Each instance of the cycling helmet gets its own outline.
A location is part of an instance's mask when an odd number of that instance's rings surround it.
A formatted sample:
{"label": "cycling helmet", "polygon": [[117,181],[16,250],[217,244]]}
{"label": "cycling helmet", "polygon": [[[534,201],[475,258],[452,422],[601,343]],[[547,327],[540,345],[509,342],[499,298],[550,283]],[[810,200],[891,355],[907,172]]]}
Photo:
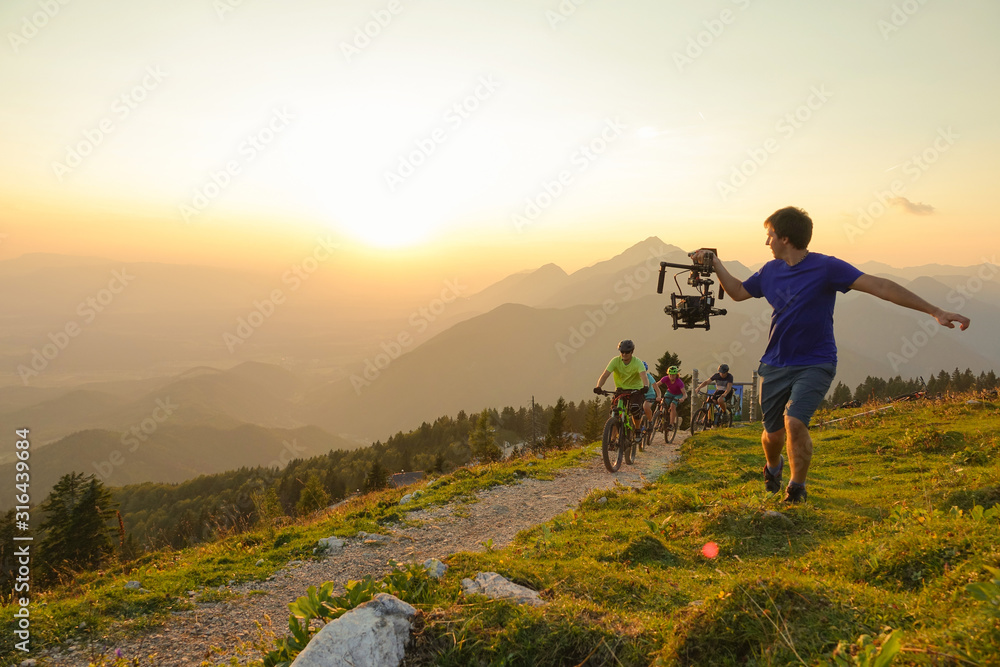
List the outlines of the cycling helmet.
{"label": "cycling helmet", "polygon": [[726,364],[721,364],[717,370],[721,373],[727,373],[729,370],[729,366]]}
{"label": "cycling helmet", "polygon": [[634,351],[635,347],[633,341],[629,339],[626,339],[619,342],[618,349],[621,353],[630,353]]}
{"label": "cycling helmet", "polygon": [[648,363],[644,361],[643,360],[644,369],[648,371]]}
{"label": "cycling helmet", "polygon": [[679,373],[679,368],[676,366],[672,366],[668,368],[667,373],[669,375],[678,375]]}

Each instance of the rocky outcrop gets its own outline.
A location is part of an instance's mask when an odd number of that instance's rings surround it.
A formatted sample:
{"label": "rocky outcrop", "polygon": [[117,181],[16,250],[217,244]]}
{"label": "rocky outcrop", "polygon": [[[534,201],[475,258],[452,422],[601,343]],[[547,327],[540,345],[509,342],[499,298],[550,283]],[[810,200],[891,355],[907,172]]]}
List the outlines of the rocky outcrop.
{"label": "rocky outcrop", "polygon": [[323,627],[309,642],[292,664],[293,667],[330,667],[342,665],[352,665],[356,667],[394,667],[402,662],[417,609],[389,594],[382,593],[377,595],[370,601],[359,606]]}
{"label": "rocky outcrop", "polygon": [[517,604],[528,604],[534,606],[541,606],[545,604],[539,596],[538,592],[512,582],[494,572],[478,573],[475,579],[462,579],[463,592],[467,595],[480,594],[492,599],[499,599],[511,601]]}

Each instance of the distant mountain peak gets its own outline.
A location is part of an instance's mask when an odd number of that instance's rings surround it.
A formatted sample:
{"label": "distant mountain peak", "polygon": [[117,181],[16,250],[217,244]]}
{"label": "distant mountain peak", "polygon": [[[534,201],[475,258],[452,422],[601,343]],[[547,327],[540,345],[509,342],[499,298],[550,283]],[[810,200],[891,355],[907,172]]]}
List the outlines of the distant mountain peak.
{"label": "distant mountain peak", "polygon": [[529,273],[536,274],[540,274],[544,275],[551,274],[564,276],[569,275],[561,267],[554,263],[548,263]]}

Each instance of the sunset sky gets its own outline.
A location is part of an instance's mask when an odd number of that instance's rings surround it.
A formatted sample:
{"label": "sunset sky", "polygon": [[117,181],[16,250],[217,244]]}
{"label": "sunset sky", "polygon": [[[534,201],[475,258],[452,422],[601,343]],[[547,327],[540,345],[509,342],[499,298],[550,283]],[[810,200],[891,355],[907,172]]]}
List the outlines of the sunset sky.
{"label": "sunset sky", "polygon": [[1000,4],[995,1],[855,0],[822,3],[787,0],[723,0],[681,3],[656,0],[379,0],[354,2],[253,0],[5,0],[0,9],[4,43],[0,51],[0,260],[35,252],[99,255],[116,259],[262,265],[285,262],[324,233],[339,240],[349,261],[370,266],[392,261],[417,267],[461,263],[494,278],[554,260],[569,271],[609,256],[653,234],[684,249],[714,244],[722,255],[753,264],[768,259],[761,222],[774,209],[791,204],[807,208],[818,225],[811,248],[857,262],[879,260],[898,266],[977,263],[1000,247],[999,217],[989,200],[1000,170]]}

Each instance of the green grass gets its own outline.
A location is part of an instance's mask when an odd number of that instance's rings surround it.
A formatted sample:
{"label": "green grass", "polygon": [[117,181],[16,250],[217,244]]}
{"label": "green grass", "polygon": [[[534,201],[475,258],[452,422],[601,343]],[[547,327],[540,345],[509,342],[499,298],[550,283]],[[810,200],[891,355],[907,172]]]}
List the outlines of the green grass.
{"label": "green grass", "polygon": [[[759,431],[756,427],[710,431],[685,441],[678,464],[642,490],[622,486],[590,494],[575,510],[519,534],[508,548],[452,555],[445,578],[431,583],[408,665],[873,665],[891,633],[901,648],[893,664],[1000,665],[1000,615],[966,591],[966,585],[990,581],[989,567],[1000,568],[1000,410],[992,402],[971,406],[961,401],[907,404],[813,430],[815,452],[809,480],[809,503],[790,507],[762,489]],[[203,548],[147,556],[132,573],[114,572],[79,578],[73,587],[52,594],[34,618],[48,642],[78,634],[81,619],[97,639],[160,622],[170,609],[190,607],[185,591],[262,578],[293,558],[309,558],[316,539],[331,534],[345,536],[407,521],[408,511],[429,505],[470,501],[477,490],[529,476],[541,477],[594,456],[593,448],[459,471],[428,487],[423,495],[402,509],[397,503],[402,491],[382,492],[355,500],[327,516],[276,531],[238,536]],[[462,596],[460,581],[490,570],[540,592],[547,605],[537,608]],[[119,590],[129,578],[140,579],[149,593]],[[709,541],[718,545],[718,556],[708,559],[701,550]],[[820,416],[827,421],[852,414],[841,410]]]}
{"label": "green grass", "polygon": [[[889,632],[897,631],[902,647],[893,664],[1000,665],[1000,619],[966,591],[965,585],[990,579],[986,567],[1000,565],[1000,508],[989,510],[1000,501],[1000,411],[993,403],[972,407],[961,402],[905,405],[814,431],[815,451],[808,504],[788,507],[762,489],[759,430],[747,427],[700,434],[683,444],[681,460],[672,470],[644,489],[595,493],[557,520],[521,533],[509,549],[455,555],[416,645],[412,664],[705,665],[872,664]],[[460,579],[491,570],[542,593],[549,603],[544,608],[518,608],[504,603],[462,598],[455,592]],[[711,560],[701,553],[707,541],[719,545],[718,556]]]}
{"label": "green grass", "polygon": [[[527,478],[551,479],[557,469],[578,465],[593,457],[594,447],[549,453],[545,458],[528,457],[502,465],[496,464],[463,468],[423,485],[423,496],[401,507],[398,500],[413,489],[382,491],[355,498],[336,509],[285,527],[257,530],[188,549],[156,551],[125,565],[110,565],[102,571],[79,574],[68,584],[43,592],[31,591],[31,640],[32,656],[39,649],[69,641],[98,647],[113,646],[117,638],[138,633],[168,622],[171,612],[190,610],[199,602],[210,603],[235,597],[228,585],[263,580],[284,567],[289,561],[311,559],[318,539],[332,535],[351,537],[362,531],[378,534],[397,524],[410,523],[408,513],[430,506],[473,501],[477,491]],[[14,605],[0,608],[0,664],[22,660],[26,656],[15,649]],[[125,590],[124,585],[128,580],[140,581],[144,590]]]}

